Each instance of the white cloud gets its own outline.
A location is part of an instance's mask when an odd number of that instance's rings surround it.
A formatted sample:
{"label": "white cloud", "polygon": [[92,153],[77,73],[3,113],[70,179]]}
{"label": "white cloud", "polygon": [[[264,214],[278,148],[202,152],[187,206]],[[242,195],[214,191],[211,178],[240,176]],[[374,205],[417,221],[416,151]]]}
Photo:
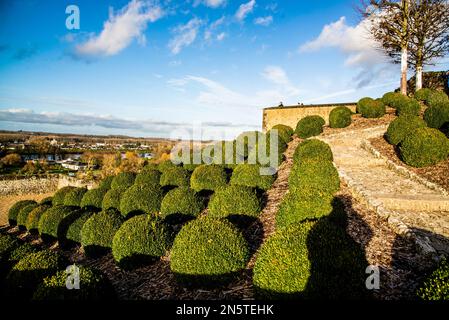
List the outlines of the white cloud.
{"label": "white cloud", "polygon": [[133,0],[115,14],[111,9],[109,19],[104,23],[103,28],[99,35],[92,36],[84,43],[77,45],[75,52],[77,56],[86,57],[108,56],[115,55],[130,45],[135,38],[140,44],[144,44],[146,40],[144,32],[149,22],[153,22],[161,18],[164,14],[162,8],[147,1],[139,0]]}
{"label": "white cloud", "polygon": [[217,8],[225,5],[226,4],[226,0],[195,0],[194,5],[195,6],[199,6],[197,5],[202,4],[205,6],[212,8]]}
{"label": "white cloud", "polygon": [[255,25],[268,26],[273,22],[273,17],[271,16],[268,16],[264,17],[259,17],[254,20]]}
{"label": "white cloud", "polygon": [[300,90],[292,84],[285,71],[285,70],[278,66],[267,66],[262,73],[262,76],[269,81],[281,87],[284,93],[284,97],[293,97],[299,95]]}
{"label": "white cloud", "polygon": [[216,41],[220,41],[224,40],[225,36],[226,38],[226,34],[227,33],[223,32],[219,34],[218,34],[216,38],[218,40]]}
{"label": "white cloud", "polygon": [[252,12],[256,4],[256,0],[252,0],[248,2],[240,5],[236,13],[235,14],[236,19],[239,21],[243,21],[246,17],[246,16]]}
{"label": "white cloud", "polygon": [[174,29],[175,37],[171,39],[168,45],[172,53],[176,55],[184,48],[192,44],[195,40],[199,31],[199,29],[203,22],[197,18],[192,18],[189,22]]}

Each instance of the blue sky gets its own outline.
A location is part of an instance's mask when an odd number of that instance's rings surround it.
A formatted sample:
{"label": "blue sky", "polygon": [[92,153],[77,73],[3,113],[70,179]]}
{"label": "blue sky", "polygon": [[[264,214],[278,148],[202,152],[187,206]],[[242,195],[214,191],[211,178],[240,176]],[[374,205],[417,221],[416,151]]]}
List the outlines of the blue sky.
{"label": "blue sky", "polygon": [[[119,134],[152,137],[188,136],[193,127],[201,127],[205,136],[230,138],[242,130],[261,128],[262,108],[279,104],[320,103],[355,101],[364,96],[378,96],[397,87],[399,67],[390,64],[375,48],[366,31],[365,22],[360,20],[354,10],[355,0],[278,1],[274,0],[193,0],[187,1],[91,0],[17,0],[0,2],[0,129],[83,133],[90,134]],[[80,13],[80,30],[67,30],[67,5],[77,5]],[[448,69],[446,60],[435,69]]]}

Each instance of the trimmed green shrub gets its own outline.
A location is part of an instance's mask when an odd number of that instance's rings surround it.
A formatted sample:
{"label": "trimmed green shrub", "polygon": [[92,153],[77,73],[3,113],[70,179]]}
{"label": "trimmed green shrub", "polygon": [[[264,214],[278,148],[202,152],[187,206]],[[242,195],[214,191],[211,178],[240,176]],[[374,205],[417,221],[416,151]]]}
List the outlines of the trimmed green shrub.
{"label": "trimmed green shrub", "polygon": [[386,134],[386,139],[390,144],[397,145],[402,142],[404,138],[416,129],[422,127],[426,127],[426,124],[420,117],[412,115],[402,115],[392,121],[388,127]]}
{"label": "trimmed green shrub", "polygon": [[290,137],[292,136],[294,132],[293,128],[292,128],[289,126],[281,124],[279,124],[274,126],[273,125],[272,129],[276,129],[280,131],[285,131]]}
{"label": "trimmed green shrub", "polygon": [[135,180],[135,174],[130,172],[122,172],[120,173],[114,177],[111,183],[111,187],[112,189],[125,188],[129,187],[133,185]]}
{"label": "trimmed green shrub", "polygon": [[365,109],[368,105],[370,103],[374,101],[375,100],[369,97],[365,97],[361,99],[360,99],[357,104],[356,109],[356,113],[360,113],[361,114]]}
{"label": "trimmed green shrub", "polygon": [[329,195],[321,196],[315,196],[305,195],[300,192],[293,193],[292,192],[287,194],[287,196],[282,201],[276,216],[276,226],[279,228],[288,226],[292,224],[297,224],[307,220],[314,220],[328,215],[333,211],[332,202],[333,197]]}
{"label": "trimmed green shrub", "polygon": [[52,201],[53,197],[47,197],[43,199],[38,203],[41,205],[50,205],[50,206],[52,205]]}
{"label": "trimmed green shrub", "polygon": [[331,128],[344,128],[350,125],[352,120],[351,118],[352,114],[351,110],[349,108],[342,106],[334,108],[330,113],[329,118],[329,124]]}
{"label": "trimmed green shrub", "polygon": [[159,183],[161,175],[160,171],[156,170],[146,170],[143,172],[139,173],[136,177],[134,184],[135,185],[159,185]]}
{"label": "trimmed green shrub", "polygon": [[304,160],[299,163],[295,164],[292,169],[289,178],[289,188],[290,192],[301,192],[305,195],[325,197],[327,195],[331,195],[338,191],[340,187],[340,182],[337,169],[334,167],[332,162],[328,161]]}
{"label": "trimmed green shrub", "polygon": [[38,252],[39,250],[31,244],[26,242],[22,242],[18,247],[11,251],[8,257],[8,263],[9,261],[11,267],[20,260],[22,259],[29,254]]}
{"label": "trimmed green shrub", "polygon": [[384,104],[382,101],[378,100],[372,100],[374,101],[369,101],[365,103],[360,111],[362,117],[367,118],[379,118],[386,114],[386,109]]}
{"label": "trimmed green shrub", "polygon": [[215,164],[221,166],[225,168],[232,169],[239,163],[243,163],[245,159],[242,155],[237,154],[236,145],[237,141],[221,141],[214,144],[208,145],[202,151],[203,155],[203,159],[207,159],[205,161],[206,164]]}
{"label": "trimmed green shrub", "polygon": [[135,185],[128,189],[122,196],[120,203],[120,210],[123,217],[128,217],[137,214],[145,213],[153,215],[157,214],[160,210],[161,203],[164,195],[162,190],[160,186],[149,185],[147,186],[139,185]]}
{"label": "trimmed green shrub", "polygon": [[269,135],[276,130],[279,138],[283,143],[287,145],[292,139],[292,134],[290,133],[292,129],[283,129],[283,127],[275,128],[276,126],[274,127],[268,131],[266,133],[267,136],[271,136]]}
{"label": "trimmed green shrub", "polygon": [[70,215],[75,214],[78,209],[77,207],[58,205],[60,206],[55,206],[45,211],[42,215],[39,221],[38,226],[38,230],[43,240],[49,240],[56,239],[60,238],[61,234],[61,230],[60,225],[63,220]]}
{"label": "trimmed green shrub", "polygon": [[155,260],[164,255],[170,247],[173,240],[169,226],[167,225],[159,218],[144,214],[132,218],[123,223],[113,238],[112,247],[112,251],[114,259],[121,268],[128,269],[134,268]]}
{"label": "trimmed green shrub", "polygon": [[244,186],[266,190],[270,189],[275,180],[276,176],[274,175],[261,175],[260,170],[260,165],[250,164],[238,164],[232,174],[230,182],[231,185],[237,185]]}
{"label": "trimmed green shrub", "polygon": [[322,141],[317,139],[308,139],[308,140],[301,142],[295,150],[293,157],[294,163],[298,163],[303,160],[331,161],[333,161],[333,154],[331,149],[329,145]]}
{"label": "trimmed green shrub", "polygon": [[10,226],[15,226],[17,223],[17,217],[21,209],[27,206],[32,204],[36,204],[36,201],[30,200],[23,200],[17,202],[12,206],[11,207],[8,212],[8,221]]}
{"label": "trimmed green shrub", "polygon": [[322,117],[318,116],[306,116],[306,117],[300,120],[297,124],[295,132],[299,137],[304,139],[321,134],[323,131],[323,126],[325,125],[325,121]]}
{"label": "trimmed green shrub", "polygon": [[430,94],[427,101],[427,105],[431,107],[434,106],[441,104],[444,104],[449,102],[449,98],[448,97],[444,92],[435,90]]}
{"label": "trimmed green shrub", "polygon": [[158,164],[154,163],[148,163],[142,168],[141,173],[144,172],[156,170],[160,170],[158,168]]}
{"label": "trimmed green shrub", "polygon": [[32,210],[29,214],[26,221],[26,227],[29,232],[34,232],[38,231],[38,227],[39,221],[44,212],[51,208],[51,205],[45,204],[44,205],[40,205]]}
{"label": "trimmed green shrub", "polygon": [[241,215],[253,217],[257,217],[262,209],[261,206],[261,202],[258,197],[256,191],[252,188],[243,186],[231,185],[230,186],[219,188],[212,197],[209,203],[209,216],[211,217],[222,218],[230,216]]}
{"label": "trimmed green shrub", "polygon": [[168,161],[161,162],[158,166],[158,170],[162,173],[164,173],[166,169],[170,169],[174,167],[179,167],[173,163],[172,162],[171,160],[166,160]]}
{"label": "trimmed green shrub", "polygon": [[405,115],[413,115],[418,116],[420,113],[421,107],[418,101],[414,99],[410,98],[407,98],[400,101],[402,102],[398,104],[396,108],[396,113],[398,116]]}
{"label": "trimmed green shrub", "polygon": [[436,270],[424,281],[422,285],[417,291],[417,296],[423,300],[432,301],[437,301],[442,300],[449,301],[449,263],[447,259],[443,259],[439,264]]}
{"label": "trimmed green shrub", "polygon": [[77,211],[77,215],[72,215],[68,218],[70,219],[66,219],[62,222],[65,224],[64,229],[64,233],[65,241],[69,243],[81,243],[81,231],[84,224],[95,212],[86,209],[82,209]]}
{"label": "trimmed green shrub", "polygon": [[170,216],[175,219],[179,216],[186,216],[186,218],[191,218],[196,217],[204,210],[205,206],[205,202],[194,190],[187,187],[179,187],[168,192],[162,200],[160,213],[163,218],[166,218]]}
{"label": "trimmed green shrub", "polygon": [[[188,150],[180,149],[178,153],[178,156],[182,163],[182,167],[187,170],[191,172],[195,170],[196,168],[204,163],[202,156],[202,149],[195,145],[191,144],[189,145],[190,149]],[[188,154],[184,154],[187,153],[188,152]]]}
{"label": "trimmed green shrub", "polygon": [[241,133],[235,140],[236,146],[235,150],[236,154],[242,157],[246,158],[249,154],[251,151],[259,141],[261,139],[265,136],[265,134],[259,131],[248,131]]}
{"label": "trimmed green shrub", "polygon": [[104,178],[100,183],[98,187],[100,188],[109,189],[111,188],[111,185],[114,178],[114,176],[108,176]]}
{"label": "trimmed green shrub", "polygon": [[123,195],[126,192],[127,188],[120,188],[118,189],[112,189],[108,190],[103,199],[102,204],[102,209],[109,209],[111,208],[120,209],[120,202]]}
{"label": "trimmed green shrub", "polygon": [[30,244],[17,239],[17,238],[8,234],[1,234],[0,237],[0,284],[14,265],[15,264],[24,257],[29,254],[37,252],[36,248]]}
{"label": "trimmed green shrub", "polygon": [[29,215],[31,211],[37,207],[38,207],[38,204],[34,203],[26,206],[21,209],[17,217],[17,225],[18,225],[20,229],[26,229],[26,222]]}
{"label": "trimmed green shrub", "polygon": [[213,191],[220,187],[227,185],[227,176],[226,172],[222,166],[212,164],[210,165],[202,165],[195,169],[192,174],[190,181],[191,188],[198,192],[204,190],[208,190]]}
{"label": "trimmed green shrub", "polygon": [[400,146],[400,154],[403,161],[407,164],[414,167],[423,167],[433,165],[448,158],[449,154],[449,141],[444,134],[436,129],[430,128],[419,128],[414,131],[409,133],[405,138]]}
{"label": "trimmed green shrub", "polygon": [[432,90],[428,88],[422,88],[415,92],[414,97],[416,100],[421,101],[428,101],[429,98],[432,92]]}
{"label": "trimmed green shrub", "polygon": [[8,259],[12,251],[13,251],[21,245],[20,241],[15,237],[11,235],[7,234],[0,234],[0,262],[1,262]]}
{"label": "trimmed green shrub", "polygon": [[160,178],[160,185],[163,186],[189,186],[190,184],[190,172],[182,167],[179,167],[175,166],[177,167],[168,168],[164,170]]}
{"label": "trimmed green shrub", "polygon": [[75,189],[76,187],[71,186],[67,186],[58,190],[54,195],[52,201],[52,205],[64,205],[65,196],[71,191]]}
{"label": "trimmed green shrub", "polygon": [[203,286],[214,286],[224,284],[234,279],[236,275],[244,269],[250,257],[250,253],[248,245],[240,232],[229,222],[219,219],[201,218],[190,222],[184,226],[176,237],[171,250],[170,267],[176,278],[176,280],[184,285]]}
{"label": "trimmed green shrub", "polygon": [[449,101],[445,104],[438,104],[427,108],[424,113],[424,119],[427,124],[429,127],[438,129],[442,128],[445,124],[449,122]]}
{"label": "trimmed green shrub", "polygon": [[122,224],[123,222],[122,217],[118,211],[114,209],[108,209],[92,215],[84,224],[81,230],[81,243],[85,251],[86,255],[95,257],[104,253],[112,247],[112,241],[115,234]]}
{"label": "trimmed green shrub", "polygon": [[95,188],[95,189],[88,190],[84,195],[80,204],[81,208],[92,208],[101,209],[104,196],[105,196],[108,191],[108,189],[99,188]]}
{"label": "trimmed green shrub", "polygon": [[[69,301],[87,301],[110,300],[116,297],[112,286],[107,277],[97,270],[86,266],[78,266],[80,285],[79,289],[68,290],[66,286],[67,279],[70,274],[67,270],[59,271],[55,275],[44,278],[42,283],[37,288],[33,295],[32,299],[40,301],[56,301],[60,300]],[[68,270],[73,273],[73,270]]]}
{"label": "trimmed green shrub", "polygon": [[64,202],[63,204],[67,206],[80,206],[82,199],[85,193],[88,191],[87,188],[75,188],[70,191],[65,195]]}
{"label": "trimmed green shrub", "polygon": [[399,93],[391,92],[387,92],[389,93],[385,93],[382,98],[383,103],[387,106],[393,107],[394,109],[394,102],[396,98]]}
{"label": "trimmed green shrub", "polygon": [[17,299],[26,300],[30,298],[37,287],[45,277],[50,276],[60,270],[64,269],[66,265],[65,259],[57,253],[49,250],[44,250],[39,252],[27,255],[14,265],[14,266],[8,274],[5,281],[7,290],[8,297]]}
{"label": "trimmed green shrub", "polygon": [[[276,168],[283,162],[284,158],[283,154],[287,148],[287,144],[278,136],[276,141],[274,138],[275,144],[273,147],[271,139],[270,132],[266,135],[260,138],[255,146],[251,151],[248,156],[247,162],[251,164],[258,164],[264,167],[269,167]],[[260,151],[260,146],[262,148]]]}

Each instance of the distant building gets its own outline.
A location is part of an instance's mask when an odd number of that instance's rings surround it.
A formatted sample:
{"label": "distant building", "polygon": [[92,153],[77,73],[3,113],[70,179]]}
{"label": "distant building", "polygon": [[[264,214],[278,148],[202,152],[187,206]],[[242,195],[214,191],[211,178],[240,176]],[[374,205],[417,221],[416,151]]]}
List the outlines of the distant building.
{"label": "distant building", "polygon": [[80,162],[71,160],[65,160],[60,162],[61,166],[70,170],[72,170],[77,171],[86,169],[87,165],[84,164]]}
{"label": "distant building", "polygon": [[56,139],[52,139],[50,142],[50,145],[53,146],[58,146],[58,143]]}

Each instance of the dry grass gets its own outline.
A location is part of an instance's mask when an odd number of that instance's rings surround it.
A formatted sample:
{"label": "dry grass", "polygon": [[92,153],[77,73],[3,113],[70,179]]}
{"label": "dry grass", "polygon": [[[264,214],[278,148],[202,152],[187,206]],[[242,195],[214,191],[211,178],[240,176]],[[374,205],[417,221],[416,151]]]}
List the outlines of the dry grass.
{"label": "dry grass", "polygon": [[32,200],[39,201],[47,197],[48,197],[52,196],[54,192],[50,193],[40,194],[38,194],[16,195],[0,196],[0,226],[7,224],[8,220],[8,212],[10,207],[18,201],[23,200]]}

